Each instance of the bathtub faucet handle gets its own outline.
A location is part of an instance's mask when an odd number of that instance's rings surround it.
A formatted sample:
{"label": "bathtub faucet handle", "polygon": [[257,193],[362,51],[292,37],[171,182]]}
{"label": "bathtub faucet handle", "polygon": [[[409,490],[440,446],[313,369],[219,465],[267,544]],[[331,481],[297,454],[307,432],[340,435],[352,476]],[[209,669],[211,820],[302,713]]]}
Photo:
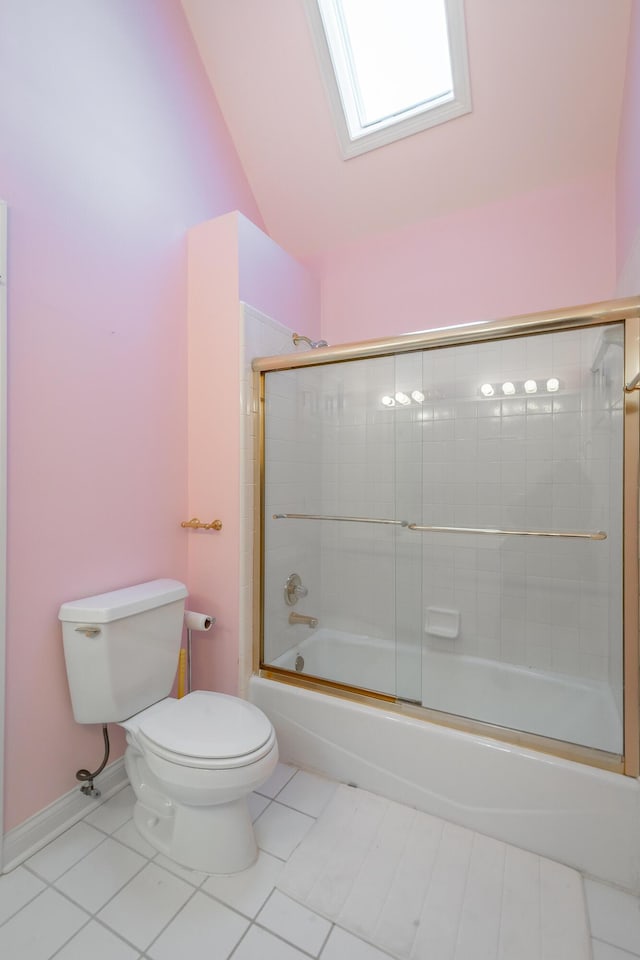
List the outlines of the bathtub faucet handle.
{"label": "bathtub faucet handle", "polygon": [[292,606],[296,604],[298,600],[308,595],[308,589],[302,584],[300,576],[296,573],[291,573],[287,579],[284,589],[284,597],[287,605]]}

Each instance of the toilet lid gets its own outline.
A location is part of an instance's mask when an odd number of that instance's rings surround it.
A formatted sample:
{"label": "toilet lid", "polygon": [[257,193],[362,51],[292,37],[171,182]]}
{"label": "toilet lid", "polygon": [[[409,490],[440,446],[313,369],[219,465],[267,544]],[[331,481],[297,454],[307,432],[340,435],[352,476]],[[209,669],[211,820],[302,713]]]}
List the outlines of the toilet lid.
{"label": "toilet lid", "polygon": [[208,759],[227,759],[241,757],[259,750],[272,736],[272,726],[265,714],[253,704],[235,697],[204,691],[196,691],[174,702],[170,709],[159,711],[142,720],[139,729],[148,740],[167,750],[190,757]]}

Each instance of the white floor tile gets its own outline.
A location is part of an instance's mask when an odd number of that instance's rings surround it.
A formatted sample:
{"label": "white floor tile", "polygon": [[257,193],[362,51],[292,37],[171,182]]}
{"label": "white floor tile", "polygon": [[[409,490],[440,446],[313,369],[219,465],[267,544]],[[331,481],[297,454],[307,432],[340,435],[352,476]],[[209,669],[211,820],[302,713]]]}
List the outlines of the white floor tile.
{"label": "white floor tile", "polygon": [[632,953],[640,953],[640,899],[609,886],[592,880],[585,880],[585,890],[591,926],[591,932],[594,939],[600,940]]}
{"label": "white floor tile", "polygon": [[185,867],[162,854],[158,854],[153,861],[156,865],[163,867],[181,878],[195,887],[199,887],[208,876],[208,874]]}
{"label": "white floor tile", "polygon": [[254,823],[257,818],[271,802],[270,798],[261,795],[256,793],[251,793],[248,798],[248,806],[251,818]]}
{"label": "white floor tile", "polygon": [[[127,787],[31,858],[27,865],[0,879],[0,959],[5,960],[77,960],[144,960],[172,960],[183,955],[190,960],[343,960],[390,960],[391,955],[328,921],[274,887],[285,865],[335,792],[339,784],[280,763],[271,779],[248,800],[260,850],[257,864],[238,875],[214,877],[182,867],[162,855],[141,837],[131,819],[135,796]],[[585,881],[593,938],[593,960],[640,960],[640,900],[604,884]],[[578,902],[572,886],[564,883],[562,900],[541,901],[553,941],[541,946],[540,931],[522,929],[523,910],[515,910],[513,929],[501,928],[500,956],[522,960],[543,948],[562,950],[562,960],[584,955],[565,937],[564,916]],[[496,931],[485,930],[488,912],[494,913],[480,871],[475,886],[472,860],[463,898],[472,915],[456,936],[456,954],[474,959],[490,954]],[[508,853],[512,871],[507,870],[505,896],[509,901],[513,868],[521,871],[537,858],[519,851]],[[446,912],[452,877],[448,875],[437,884],[442,911]],[[536,892],[532,878],[524,899],[545,897],[545,882]],[[90,919],[88,912],[99,911],[98,920]],[[55,885],[46,889],[39,876]]]}
{"label": "white floor tile", "polygon": [[[301,952],[294,947],[284,942],[267,931],[255,926],[252,926],[233,954],[233,960],[308,960],[308,955]],[[345,956],[344,960],[349,960]]]}
{"label": "white floor tile", "polygon": [[89,918],[87,914],[54,890],[47,889],[16,914],[0,928],[0,956],[9,960],[46,960],[84,925]]}
{"label": "white floor tile", "polygon": [[298,771],[278,794],[278,801],[310,816],[318,817],[337,788],[337,782],[303,771]]}
{"label": "white floor tile", "polygon": [[256,792],[273,799],[287,783],[296,772],[297,768],[286,764],[278,763],[274,772],[271,776]]}
{"label": "white floor tile", "polygon": [[93,849],[105,840],[104,834],[82,821],[70,828],[26,861],[27,865],[46,880],[53,881]]}
{"label": "white floor tile", "polygon": [[85,817],[85,822],[90,824],[107,833],[111,834],[132,817],[135,797],[131,786],[127,786]]}
{"label": "white floor tile", "polygon": [[283,867],[282,861],[261,850],[255,864],[246,870],[234,875],[207,878],[202,889],[250,918],[254,918],[271,892]]}
{"label": "white floor tile", "polygon": [[287,859],[306,834],[315,821],[310,817],[275,802],[273,802],[258,819],[255,825],[256,837],[259,847],[269,853],[281,859]]}
{"label": "white floor tile", "polygon": [[271,896],[256,918],[258,923],[303,950],[317,956],[327,937],[331,926],[330,922],[276,890]]}
{"label": "white floor tile", "polygon": [[100,920],[119,934],[143,950],[153,941],[194,892],[194,887],[151,862],[119,892],[102,910],[98,916]]}
{"label": "white floor tile", "polygon": [[156,855],[157,850],[141,836],[133,820],[131,818],[111,835],[116,839],[130,847],[143,856],[148,858],[152,858]]}
{"label": "white floor tile", "polygon": [[592,941],[593,956],[593,960],[635,960],[640,954],[628,952],[612,945],[595,940]]}
{"label": "white floor tile", "polygon": [[148,955],[155,960],[173,960],[180,955],[195,960],[226,960],[248,927],[249,922],[238,914],[204,894],[197,892],[147,951]]}
{"label": "white floor tile", "polygon": [[87,910],[94,913],[102,907],[147,863],[146,859],[127,847],[107,837],[104,842],[92,851],[78,863],[57,880],[56,887]]}
{"label": "white floor tile", "polygon": [[97,922],[92,920],[89,924],[79,931],[62,949],[56,956],[54,960],[138,960],[140,953]]}
{"label": "white floor tile", "polygon": [[0,877],[0,924],[31,900],[46,887],[44,883],[20,865],[10,873]]}
{"label": "white floor tile", "polygon": [[376,948],[338,927],[334,927],[320,956],[322,960],[387,960],[391,956]]}

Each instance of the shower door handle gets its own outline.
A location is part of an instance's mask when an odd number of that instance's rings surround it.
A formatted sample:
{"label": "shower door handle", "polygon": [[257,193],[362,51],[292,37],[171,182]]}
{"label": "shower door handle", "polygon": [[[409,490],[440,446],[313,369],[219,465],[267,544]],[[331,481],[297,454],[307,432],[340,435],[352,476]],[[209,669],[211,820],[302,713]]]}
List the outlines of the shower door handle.
{"label": "shower door handle", "polygon": [[407,521],[381,518],[325,515],[292,513],[279,513],[272,515],[272,519],[292,519],[315,520],[321,520],[362,523],[384,524],[405,527],[409,526]]}

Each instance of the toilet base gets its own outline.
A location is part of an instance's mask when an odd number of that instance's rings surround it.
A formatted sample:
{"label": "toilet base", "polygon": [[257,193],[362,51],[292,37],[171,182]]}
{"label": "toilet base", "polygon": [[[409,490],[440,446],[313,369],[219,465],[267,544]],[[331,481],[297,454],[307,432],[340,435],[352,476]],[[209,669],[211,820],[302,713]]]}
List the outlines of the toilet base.
{"label": "toilet base", "polygon": [[138,799],[134,809],[134,822],[141,835],[155,848],[176,862],[190,869],[212,874],[233,874],[248,868],[256,861],[258,852],[246,796],[233,801],[209,807],[193,807],[172,803],[166,804],[166,812],[159,813]]}
{"label": "toilet base", "polygon": [[125,767],[136,798],[134,822],[140,834],[158,851],[187,868],[211,874],[235,874],[250,867],[257,859],[258,851],[248,805],[249,794],[267,780],[277,764],[278,752],[275,740],[271,751],[257,761],[244,767],[210,771],[179,766],[152,755],[144,756],[128,732],[128,746],[125,752]]}

